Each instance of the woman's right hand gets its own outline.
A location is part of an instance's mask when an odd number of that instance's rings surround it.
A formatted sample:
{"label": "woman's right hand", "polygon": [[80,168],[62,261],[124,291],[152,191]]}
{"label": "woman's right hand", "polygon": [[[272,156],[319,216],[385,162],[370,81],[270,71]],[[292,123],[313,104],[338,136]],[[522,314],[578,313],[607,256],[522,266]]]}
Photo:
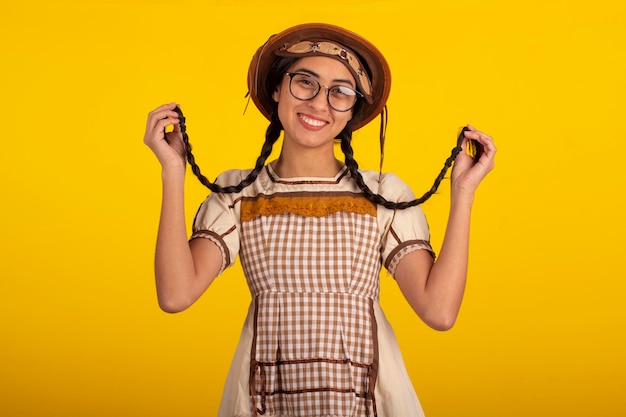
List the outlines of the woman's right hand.
{"label": "woman's right hand", "polygon": [[[144,143],[153,151],[163,168],[185,166],[186,153],[180,128],[180,122],[178,114],[174,110],[178,104],[170,103],[161,106],[150,112],[148,117],[144,139]],[[165,133],[165,128],[173,124],[173,131]]]}

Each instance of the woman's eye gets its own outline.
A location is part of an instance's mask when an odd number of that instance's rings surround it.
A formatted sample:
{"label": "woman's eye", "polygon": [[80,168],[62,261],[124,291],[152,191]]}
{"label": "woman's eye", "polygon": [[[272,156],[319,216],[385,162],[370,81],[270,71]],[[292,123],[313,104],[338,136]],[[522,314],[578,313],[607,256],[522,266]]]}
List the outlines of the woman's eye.
{"label": "woman's eye", "polygon": [[339,96],[354,96],[354,92],[350,89],[345,87],[337,86],[331,89],[331,94]]}

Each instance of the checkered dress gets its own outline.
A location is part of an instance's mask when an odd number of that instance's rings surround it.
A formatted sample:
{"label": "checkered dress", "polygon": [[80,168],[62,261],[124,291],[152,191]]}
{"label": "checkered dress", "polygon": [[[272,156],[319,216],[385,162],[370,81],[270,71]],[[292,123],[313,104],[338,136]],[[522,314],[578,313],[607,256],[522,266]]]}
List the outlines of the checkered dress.
{"label": "checkered dress", "polygon": [[[386,246],[389,255],[421,248],[430,250],[427,240],[420,239],[388,244],[382,232],[377,207],[358,192],[345,169],[333,179],[279,179],[269,166],[255,183],[239,196],[222,196],[222,221],[219,214],[210,215],[201,208],[196,218],[192,238],[203,237],[214,240],[223,250],[225,267],[238,253],[253,298],[251,318],[253,322],[249,356],[248,401],[251,415],[302,417],[321,416],[350,416],[361,417],[378,415],[375,391],[379,369],[378,326],[374,310],[379,298],[379,277]],[[385,263],[389,269],[397,259],[389,259]]]}

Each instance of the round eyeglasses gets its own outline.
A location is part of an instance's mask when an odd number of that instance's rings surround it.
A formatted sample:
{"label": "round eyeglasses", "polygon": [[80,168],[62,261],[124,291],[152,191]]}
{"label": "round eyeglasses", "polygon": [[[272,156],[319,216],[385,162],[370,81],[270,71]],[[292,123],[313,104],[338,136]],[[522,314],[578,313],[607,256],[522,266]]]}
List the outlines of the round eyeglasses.
{"label": "round eyeglasses", "polygon": [[323,86],[314,78],[308,74],[296,72],[289,72],[285,73],[290,77],[289,87],[291,95],[298,100],[306,101],[311,100],[317,96],[322,87],[327,89],[327,99],[331,108],[339,112],[346,112],[352,109],[355,105],[359,97],[364,97],[361,93],[349,87],[341,85],[330,86]]}

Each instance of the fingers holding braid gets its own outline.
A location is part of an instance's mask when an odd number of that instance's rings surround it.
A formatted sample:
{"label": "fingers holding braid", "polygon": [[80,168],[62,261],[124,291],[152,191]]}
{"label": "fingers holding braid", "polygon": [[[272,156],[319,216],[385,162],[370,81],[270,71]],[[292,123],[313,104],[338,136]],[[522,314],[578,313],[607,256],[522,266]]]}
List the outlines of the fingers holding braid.
{"label": "fingers holding braid", "polygon": [[[257,159],[254,169],[239,184],[222,187],[217,184],[210,181],[202,174],[193,154],[186,127],[186,120],[179,106],[173,103],[158,108],[151,112],[148,121],[148,130],[153,134],[147,139],[162,143],[166,143],[172,147],[177,149],[182,157],[183,165],[186,158],[190,166],[192,171],[199,181],[209,189],[214,192],[225,193],[237,193],[255,181],[257,177],[271,153],[274,144],[280,136],[282,125],[279,120],[277,114],[272,117],[272,120],[266,132],[266,139],[263,145],[260,156]],[[169,124],[162,118],[171,118],[173,114],[174,121],[168,122],[174,126],[173,132],[165,134],[163,129]]]}
{"label": "fingers holding braid", "polygon": [[[375,203],[390,209],[403,209],[423,203],[435,193],[449,168],[454,164],[451,178],[453,188],[465,189],[473,192],[484,177],[494,166],[494,157],[496,149],[492,138],[469,125],[461,131],[457,143],[432,186],[422,197],[411,201],[397,202],[388,201],[381,195],[374,193],[367,185],[360,174],[358,164],[354,159],[351,144],[351,131],[343,135],[341,142],[346,164],[357,184],[367,198]],[[159,107],[149,113],[144,143],[152,149],[163,166],[172,163],[185,164],[185,158],[189,163],[192,170],[202,184],[214,192],[237,193],[254,181],[271,153],[273,145],[279,137],[283,126],[275,113],[266,132],[266,139],[254,168],[239,184],[223,187],[211,182],[201,174],[200,169],[195,160],[186,130],[185,118],[180,108],[174,102]],[[477,141],[482,151],[475,160],[464,152],[470,144],[470,140]],[[173,130],[168,133],[164,132],[167,126],[173,126]]]}
{"label": "fingers holding braid", "polygon": [[463,151],[472,146],[470,141],[475,142],[477,147],[481,150],[477,158],[473,158],[465,152],[461,153],[455,162],[451,178],[453,189],[457,189],[473,193],[484,178],[495,167],[495,155],[497,151],[492,137],[476,129],[469,124],[464,130],[464,138],[462,143]]}
{"label": "fingers holding braid", "polygon": [[175,103],[172,103],[163,105],[155,109],[149,113],[146,128],[146,133],[143,141],[149,146],[159,141],[164,139],[164,128],[169,125],[178,124],[178,115],[173,109],[177,107]]}
{"label": "fingers holding braid", "polygon": [[476,129],[472,126],[468,125],[465,131],[465,138],[469,140],[473,140],[478,142],[481,146],[482,150],[480,157],[477,161],[478,163],[482,163],[489,171],[493,168],[495,164],[494,160],[495,154],[497,150],[495,146],[494,141],[492,137]]}
{"label": "fingers holding braid", "polygon": [[[174,110],[176,103],[171,103],[160,106],[149,113],[144,138],[144,143],[154,152],[162,166],[166,168],[170,166],[184,166],[184,157],[185,153],[179,126],[180,121],[178,115]],[[165,129],[169,126],[173,126],[173,130],[169,133],[165,133]]]}

